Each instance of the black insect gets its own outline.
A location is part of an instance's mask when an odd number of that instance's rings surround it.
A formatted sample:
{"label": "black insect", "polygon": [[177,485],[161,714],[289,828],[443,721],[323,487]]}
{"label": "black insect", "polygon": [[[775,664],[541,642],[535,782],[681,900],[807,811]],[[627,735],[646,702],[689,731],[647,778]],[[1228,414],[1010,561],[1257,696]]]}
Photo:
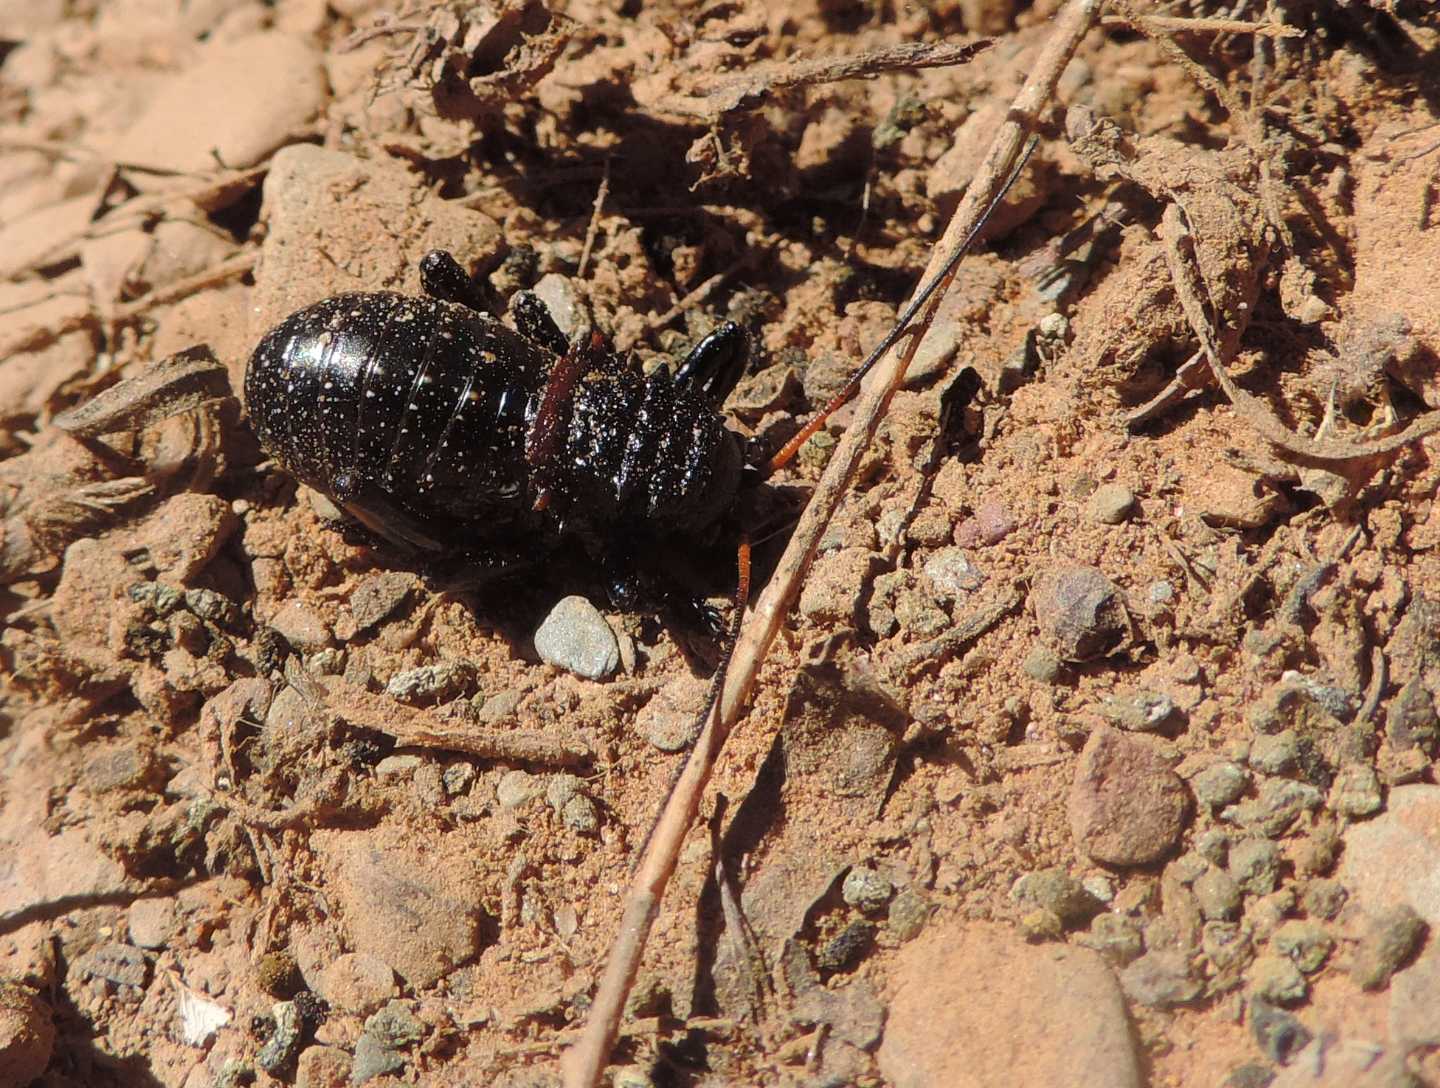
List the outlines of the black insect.
{"label": "black insect", "polygon": [[700,342],[673,375],[664,367],[647,376],[630,357],[610,351],[601,336],[586,329],[567,342],[541,300],[523,291],[511,306],[518,333],[484,312],[475,287],[449,253],[434,250],[420,262],[425,298],[386,292],[338,295],[297,311],[264,336],[248,364],[244,392],[260,445],[290,473],[327,496],[370,531],[402,547],[443,557],[482,548],[539,550],[560,537],[577,537],[602,556],[643,553],[643,539],[707,534],[734,505],[745,464],[740,438],[725,426],[719,407],[745,370],[749,338],[728,321]]}

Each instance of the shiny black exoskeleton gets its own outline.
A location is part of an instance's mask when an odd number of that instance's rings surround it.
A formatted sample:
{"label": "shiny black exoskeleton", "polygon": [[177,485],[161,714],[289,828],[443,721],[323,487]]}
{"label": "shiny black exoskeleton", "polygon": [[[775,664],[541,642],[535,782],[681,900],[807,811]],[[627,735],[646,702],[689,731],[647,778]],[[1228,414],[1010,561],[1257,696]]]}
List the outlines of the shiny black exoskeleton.
{"label": "shiny black exoskeleton", "polygon": [[372,532],[410,549],[446,555],[477,547],[538,550],[543,538],[577,535],[604,546],[638,537],[702,534],[733,507],[744,461],[738,436],[726,428],[718,407],[741,376],[749,347],[742,329],[727,322],[703,340],[673,376],[664,368],[647,377],[631,359],[613,353],[588,329],[568,343],[537,296],[524,292],[511,307],[519,332],[484,314],[474,286],[449,254],[435,250],[420,263],[426,298],[376,292],[335,296],[296,312],[264,336],[246,368],[245,397],[260,444],[285,470],[324,494]]}

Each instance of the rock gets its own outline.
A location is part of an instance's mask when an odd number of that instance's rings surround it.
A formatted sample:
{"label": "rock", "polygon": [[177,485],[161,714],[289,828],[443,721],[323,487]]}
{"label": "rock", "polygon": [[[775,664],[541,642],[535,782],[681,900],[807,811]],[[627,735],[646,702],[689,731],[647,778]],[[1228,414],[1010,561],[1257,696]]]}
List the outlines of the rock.
{"label": "rock", "polygon": [[957,547],[942,547],[932,553],[921,570],[934,586],[941,600],[949,602],[960,601],[981,587],[985,581],[985,574],[972,563],[964,550]]}
{"label": "rock", "polygon": [[173,937],[177,929],[176,904],[173,898],[142,898],[131,904],[128,913],[128,930],[131,941],[140,948],[157,949],[165,947]]}
{"label": "rock", "polygon": [[1348,895],[1345,889],[1338,881],[1322,878],[1314,878],[1306,884],[1302,900],[1302,907],[1306,914],[1312,917],[1325,920],[1334,919],[1345,905]]}
{"label": "rock", "polygon": [[188,584],[217,556],[228,538],[241,524],[228,502],[218,496],[185,492],[170,498],[136,528],[137,542],[148,551],[151,562],[160,576],[178,583]]}
{"label": "rock", "polygon": [[1351,825],[1344,833],[1345,848],[1336,876],[1366,912],[1376,917],[1396,905],[1407,904],[1431,927],[1440,926],[1440,785],[1413,784],[1397,787],[1390,792],[1388,810],[1368,822]]}
{"label": "rock", "polygon": [[404,572],[388,571],[370,576],[360,583],[351,595],[349,602],[356,633],[365,632],[394,615],[408,600],[415,587],[414,576]]}
{"label": "rock", "polygon": [[1123,914],[1106,912],[1096,916],[1091,922],[1089,930],[1078,938],[1080,944],[1099,953],[1110,963],[1120,966],[1130,963],[1143,953],[1143,938],[1134,921]]}
{"label": "rock", "polygon": [[391,1073],[399,1073],[405,1066],[404,1056],[367,1033],[363,1033],[356,1043],[350,1081],[351,1085],[357,1086],[362,1085],[377,1077]]}
{"label": "rock", "polygon": [[350,1054],[338,1048],[329,1046],[311,1046],[301,1052],[297,1060],[295,1079],[295,1088],[347,1088],[350,1081],[352,1065]]}
{"label": "rock", "polygon": [[1017,528],[1018,522],[1003,503],[995,500],[987,500],[979,505],[971,516],[962,521],[956,528],[954,538],[955,544],[962,548],[991,546],[1000,542]]}
{"label": "rock", "polygon": [[1418,1083],[1407,1068],[1406,1053],[1401,1047],[1388,1049],[1370,1041],[1338,1038],[1329,1033],[1322,1033],[1297,1052],[1292,1062],[1271,1083],[1269,1088],[1414,1088]]}
{"label": "rock", "polygon": [[545,305],[556,324],[568,340],[591,323],[592,318],[586,303],[577,290],[573,279],[569,276],[551,272],[541,276],[532,289],[534,293]]}
{"label": "rock", "polygon": [[1329,805],[1335,812],[1350,819],[1362,819],[1378,812],[1383,808],[1384,801],[1378,776],[1374,768],[1366,764],[1350,763],[1340,768],[1330,792]]}
{"label": "rock", "polygon": [[1251,998],[1248,1007],[1251,1032],[1261,1049],[1271,1060],[1281,1064],[1289,1063],[1313,1038],[1312,1033],[1293,1015],[1260,998]]}
{"label": "rock", "polygon": [[620,662],[619,645],[613,630],[592,603],[582,596],[572,595],[564,598],[553,608],[534,635],[535,650],[546,663],[591,680],[601,680],[615,674]]}
{"label": "rock", "polygon": [[798,607],[802,615],[818,622],[840,622],[854,624],[858,621],[857,609],[867,590],[884,570],[884,563],[880,556],[865,548],[844,548],[835,552],[821,555],[815,561],[802,589]]}
{"label": "rock", "polygon": [[1061,675],[1063,664],[1057,655],[1046,646],[1035,646],[1027,655],[1022,664],[1022,669],[1026,675],[1040,683],[1053,684]]}
{"label": "rock", "polygon": [[1264,839],[1247,838],[1233,844],[1229,850],[1228,871],[1242,889],[1256,895],[1264,895],[1274,890],[1279,879],[1280,853],[1274,843]]}
{"label": "rock", "polygon": [[1257,957],[1251,964],[1247,977],[1250,993],[1254,996],[1276,1004],[1293,1004],[1303,1001],[1308,993],[1308,987],[1303,975],[1294,962],[1282,955],[1266,954]]}
{"label": "rock", "polygon": [[1031,595],[1032,607],[1042,635],[1063,660],[1077,662],[1092,660],[1113,651],[1125,641],[1130,630],[1122,594],[1104,574],[1094,567],[1073,566],[1045,570],[1036,580]]}
{"label": "rock", "polygon": [[1232,919],[1238,914],[1241,905],[1242,893],[1236,881],[1224,870],[1211,867],[1194,882],[1193,889],[1202,914],[1207,920],[1220,921]]}
{"label": "rock", "polygon": [[400,1048],[417,1042],[424,1036],[424,1025],[417,1019],[404,1002],[392,999],[381,1009],[372,1014],[365,1022],[364,1033],[370,1035],[389,1047]]}
{"label": "rock", "polygon": [[1319,790],[1309,784],[1287,779],[1270,778],[1262,782],[1258,795],[1254,800],[1241,802],[1224,809],[1221,817],[1247,830],[1252,830],[1271,838],[1281,836],[1303,812],[1319,808],[1324,798]]}
{"label": "rock", "polygon": [[1129,518],[1134,509],[1135,497],[1130,489],[1120,484],[1113,483],[1101,485],[1093,492],[1086,505],[1087,516],[1095,522],[1112,525],[1121,524]]}
{"label": "rock", "polygon": [[846,875],[842,884],[842,897],[846,903],[866,913],[877,913],[885,908],[894,892],[894,885],[888,877],[872,868],[863,865],[852,867]]}
{"label": "rock", "polygon": [[598,831],[600,821],[599,810],[594,801],[581,794],[576,794],[568,799],[561,807],[560,812],[562,823],[570,829],[582,834],[593,834]]}
{"label": "rock", "polygon": [[1417,676],[1411,679],[1390,702],[1386,714],[1386,733],[1392,747],[1402,751],[1418,748],[1432,754],[1440,737],[1440,717],[1437,713],[1433,696]]}
{"label": "rock", "polygon": [[44,1073],[52,1057],[56,1035],[51,1012],[33,992],[18,983],[6,981],[0,983],[0,1083],[18,1086],[30,1084]]}
{"label": "rock", "polygon": [[502,808],[516,808],[544,794],[545,784],[543,779],[528,772],[516,769],[505,773],[496,787],[496,799]]}
{"label": "rock", "polygon": [[1201,949],[1216,971],[1227,972],[1242,966],[1250,954],[1251,945],[1246,932],[1238,922],[1208,921],[1203,928],[1201,936]]}
{"label": "rock", "polygon": [[1390,998],[1389,1015],[1390,1037],[1397,1045],[1402,1043],[1432,1045],[1440,1044],[1440,974],[1440,949],[1431,949],[1412,965],[1394,976],[1390,983]]}
{"label": "rock", "polygon": [[1151,732],[1158,729],[1174,716],[1176,708],[1173,698],[1163,693],[1148,691],[1135,691],[1107,699],[1096,708],[1098,712],[1120,728],[1133,732]]}
{"label": "rock", "polygon": [[1272,935],[1271,941],[1275,951],[1291,960],[1303,974],[1312,974],[1320,969],[1328,958],[1334,946],[1334,940],[1322,926],[1312,921],[1300,920],[1289,920],[1281,924]]}
{"label": "rock", "polygon": [[1078,846],[1092,859],[1105,865],[1145,865],[1160,858],[1174,848],[1184,827],[1189,805],[1184,784],[1158,753],[1145,742],[1109,728],[1101,728],[1092,733],[1082,753],[1071,788],[1068,806],[1072,833]]}
{"label": "rock", "polygon": [[1174,949],[1162,949],[1146,953],[1133,961],[1120,974],[1120,983],[1127,997],[1138,1004],[1151,1008],[1166,1009],[1186,1004],[1198,998],[1203,988],[1199,980],[1192,977],[1188,960],[1184,953]]}
{"label": "rock", "polygon": [[230,169],[248,167],[262,160],[319,113],[328,91],[319,53],[300,37],[267,31],[232,40],[216,39],[192,67],[158,84],[149,103],[110,148],[117,159],[170,173],[201,174],[214,171],[218,163]]}
{"label": "rock", "polygon": [[143,953],[137,947],[117,942],[110,942],[91,949],[76,960],[75,968],[84,974],[101,978],[119,985],[143,987],[147,979],[149,965]]}
{"label": "rock", "polygon": [[303,1019],[298,1004],[291,1000],[272,1005],[271,1014],[275,1026],[269,1037],[256,1055],[255,1063],[259,1068],[272,1075],[283,1074],[296,1058],[304,1029]]}
{"label": "rock", "polygon": [[1257,736],[1250,747],[1249,760],[1250,766],[1261,773],[1272,775],[1283,775],[1294,771],[1299,764],[1300,754],[1299,738],[1293,730],[1286,729],[1274,734]]}
{"label": "rock", "polygon": [[899,942],[906,942],[918,936],[929,920],[932,910],[931,905],[923,893],[914,888],[903,888],[895,896],[888,907],[887,920],[890,931]]}
{"label": "rock", "polygon": [[352,1014],[364,1014],[375,1010],[395,995],[394,971],[377,957],[360,953],[346,953],[327,966],[321,974],[320,987],[317,991],[334,1009]]}
{"label": "rock", "polygon": [[1080,883],[1061,868],[1051,868],[1022,875],[1011,888],[1011,896],[1019,902],[1032,904],[1050,912],[1063,924],[1069,926],[1082,924],[1102,909],[1103,905],[1088,892]]}
{"label": "rock", "polygon": [[325,622],[313,608],[299,601],[292,600],[281,606],[271,619],[268,626],[282,636],[289,645],[303,654],[314,652],[331,645],[331,631]]}
{"label": "rock", "polygon": [[403,834],[379,828],[372,831],[311,832],[311,844],[335,871],[330,890],[354,951],[379,958],[416,991],[433,984],[455,967],[474,958],[483,947],[482,912],[466,882],[464,843],[450,835],[420,855]]}
{"label": "rock", "polygon": [[474,682],[476,673],[474,665],[467,660],[451,660],[403,671],[394,675],[386,685],[386,694],[400,702],[412,705],[430,705],[455,699],[465,694]]}
{"label": "rock", "polygon": [[[381,158],[363,159],[310,144],[287,146],[273,155],[263,189],[263,213],[269,224],[251,297],[249,339],[252,343],[294,310],[340,292],[388,288],[418,295],[420,287],[416,256],[434,248],[450,249],[472,269],[489,268],[497,262],[504,242],[499,226],[485,214],[459,206],[427,191],[423,180],[401,164]],[[403,231],[406,245],[393,244],[398,231]]]}
{"label": "rock", "polygon": [[1200,802],[1212,808],[1220,808],[1233,803],[1242,796],[1250,781],[1250,774],[1238,764],[1227,760],[1221,760],[1209,765],[1190,780],[1191,787]]}
{"label": "rock", "polygon": [[[877,1058],[881,1072],[896,1088],[974,1088],[1005,1083],[1040,1088],[1093,1084],[1116,1088],[1139,1088],[1140,1076],[1120,991],[1104,961],[1091,952],[1060,946],[1029,946],[1002,927],[980,924],[934,926],[899,952],[894,965],[894,993]],[[977,985],[984,988],[986,1001],[974,1000]]]}
{"label": "rock", "polygon": [[[1408,904],[1401,903],[1385,909],[1369,919],[1354,954],[1350,971],[1356,983],[1366,990],[1384,989],[1392,976],[1414,953],[1425,936],[1426,924]],[[1440,1021],[1436,1021],[1439,1034]]]}

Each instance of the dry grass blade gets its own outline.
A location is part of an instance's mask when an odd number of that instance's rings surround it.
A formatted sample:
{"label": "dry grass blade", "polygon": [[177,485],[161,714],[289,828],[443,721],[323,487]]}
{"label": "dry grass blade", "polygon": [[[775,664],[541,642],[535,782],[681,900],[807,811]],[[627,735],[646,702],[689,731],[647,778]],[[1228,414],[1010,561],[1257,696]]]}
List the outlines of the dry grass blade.
{"label": "dry grass blade", "polygon": [[[600,1081],[662,895],[694,817],[721,746],[746,705],[763,660],[798,591],[822,533],[848,487],[861,458],[924,333],[909,337],[903,352],[891,348],[856,405],[856,420],[839,443],[778,567],[742,631],[721,696],[660,816],[632,884],[621,923],[581,1039],[563,1057],[563,1075],[566,1088],[592,1088]],[[1050,39],[1012,105],[921,279],[925,285],[947,268],[1008,180],[1038,115],[1054,97],[1056,85],[1073,53],[1100,13],[1104,0],[1071,0],[1056,19]]]}

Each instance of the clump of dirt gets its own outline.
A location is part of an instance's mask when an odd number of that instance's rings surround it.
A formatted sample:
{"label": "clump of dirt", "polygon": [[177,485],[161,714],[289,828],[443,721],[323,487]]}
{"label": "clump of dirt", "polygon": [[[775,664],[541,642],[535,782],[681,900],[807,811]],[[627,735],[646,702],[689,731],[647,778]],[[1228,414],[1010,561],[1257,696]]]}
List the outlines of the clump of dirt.
{"label": "clump of dirt", "polygon": [[[421,292],[420,257],[450,249],[494,315],[531,289],[567,336],[592,324],[649,374],[730,319],[748,332],[754,352],[724,414],[757,464],[780,448],[891,327],[1049,35],[1061,0],[703,6],[509,0],[472,4],[0,1],[0,764],[0,1068],[46,1085],[550,1084],[594,997],[633,864],[693,736],[718,648],[699,608],[687,622],[612,606],[597,549],[505,540],[532,561],[517,571],[470,556],[420,557],[345,522],[342,497],[297,486],[256,442],[239,392],[255,342],[293,310],[343,291]],[[936,1084],[963,1075],[1068,1084],[1083,1047],[1088,1082],[1241,1084],[1440,1082],[1436,755],[1440,755],[1440,471],[1433,462],[1440,396],[1440,18],[1418,2],[1218,5],[1195,0],[1154,15],[1120,8],[1088,33],[1039,124],[1039,146],[943,304],[823,544],[680,855],[613,1053],[614,1083]],[[763,577],[849,417],[842,408],[745,512]],[[648,576],[708,592],[723,613],[736,524],[629,560]]]}

